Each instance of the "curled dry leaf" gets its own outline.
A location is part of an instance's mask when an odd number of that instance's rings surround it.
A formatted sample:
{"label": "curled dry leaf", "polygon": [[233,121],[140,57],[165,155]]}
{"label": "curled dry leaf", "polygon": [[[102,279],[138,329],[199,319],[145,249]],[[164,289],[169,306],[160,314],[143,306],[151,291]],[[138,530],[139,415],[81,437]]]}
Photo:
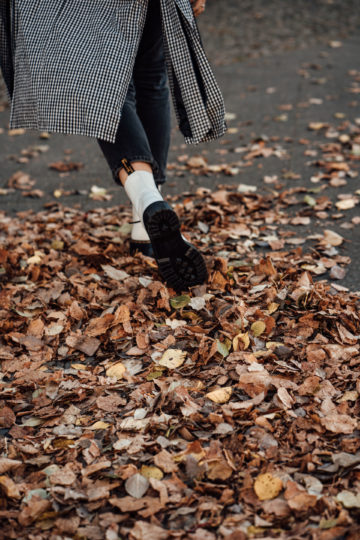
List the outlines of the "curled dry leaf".
{"label": "curled dry leaf", "polygon": [[240,342],[242,344],[242,348],[245,350],[249,347],[250,343],[250,339],[248,334],[247,332],[245,333],[240,333],[235,336],[233,340],[233,349],[235,352],[239,350],[240,346]]}
{"label": "curled dry leaf", "polygon": [[289,480],[286,485],[286,489],[284,493],[284,496],[287,501],[290,508],[295,511],[302,512],[306,511],[310,508],[316,505],[318,499],[317,495],[312,495],[303,489],[299,487],[297,483],[293,481]]}
{"label": "curled dry leaf", "polygon": [[66,343],[68,346],[85,353],[88,356],[93,356],[98,349],[100,345],[100,341],[96,338],[83,335],[71,335],[66,338]]}
{"label": "curled dry leaf", "polygon": [[286,389],[287,388],[281,387],[280,387],[277,392],[277,396],[281,402],[285,407],[285,408],[289,409],[293,406],[294,402],[294,400],[290,395]]}
{"label": "curled dry leaf", "polygon": [[91,426],[87,429],[96,430],[100,430],[109,428],[111,425],[111,424],[101,421],[97,421]]}
{"label": "curled dry leaf", "polygon": [[10,498],[18,499],[20,498],[20,494],[19,489],[16,483],[10,478],[4,475],[0,477],[0,485],[3,490],[4,491],[6,496]]}
{"label": "curled dry leaf", "polygon": [[117,281],[122,281],[126,278],[130,276],[128,273],[122,270],[119,270],[115,268],[110,265],[102,265],[102,268],[107,276]]}
{"label": "curled dry leaf", "polygon": [[342,244],[344,240],[342,236],[335,232],[330,230],[324,230],[324,233],[322,241],[325,245],[328,245],[336,247],[341,245]]}
{"label": "curled dry leaf", "polygon": [[232,387],[223,387],[208,393],[206,395],[207,398],[216,403],[220,404],[228,402],[232,394]]}
{"label": "curled dry leaf", "polygon": [[126,370],[125,366],[120,362],[110,366],[106,371],[106,375],[109,377],[113,377],[117,379],[118,380],[122,379],[124,374]]}
{"label": "curled dry leaf", "polygon": [[355,494],[347,490],[344,490],[339,493],[338,494],[336,498],[345,508],[360,508],[360,493]]}
{"label": "curled dry leaf", "polygon": [[143,521],[137,521],[135,525],[130,532],[132,537],[136,540],[167,540],[170,536],[170,532],[162,528],[157,525]]}
{"label": "curled dry leaf", "polygon": [[16,460],[3,457],[0,457],[0,474],[3,474],[14,469],[15,469],[21,465],[22,463],[20,460]]}
{"label": "curled dry leaf", "polygon": [[334,433],[338,433],[349,434],[353,433],[357,426],[357,422],[356,419],[344,414],[332,414],[320,419],[320,423],[328,430]]}
{"label": "curled dry leaf", "polygon": [[74,472],[70,470],[60,469],[54,473],[49,477],[51,484],[56,485],[69,486],[74,484],[76,480],[76,476]]}

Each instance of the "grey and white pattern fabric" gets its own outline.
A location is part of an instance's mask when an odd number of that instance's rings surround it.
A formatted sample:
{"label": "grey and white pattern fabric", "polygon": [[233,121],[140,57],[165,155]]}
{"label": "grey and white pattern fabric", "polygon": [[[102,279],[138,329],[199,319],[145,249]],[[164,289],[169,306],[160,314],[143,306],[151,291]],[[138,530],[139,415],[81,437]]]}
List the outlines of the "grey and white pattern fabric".
{"label": "grey and white pattern fabric", "polygon": [[[114,142],[145,21],[148,3],[155,0],[0,0],[0,64],[11,100],[10,127],[89,136]],[[189,0],[160,0],[165,54],[172,96],[179,127],[187,143],[198,143],[221,137],[226,130],[224,100],[204,51],[200,35]]]}

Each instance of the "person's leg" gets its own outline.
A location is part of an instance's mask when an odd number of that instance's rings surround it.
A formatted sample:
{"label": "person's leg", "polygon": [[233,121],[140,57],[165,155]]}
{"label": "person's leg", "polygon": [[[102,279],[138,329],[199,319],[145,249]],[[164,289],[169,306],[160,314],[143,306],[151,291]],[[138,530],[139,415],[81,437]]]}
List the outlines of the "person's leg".
{"label": "person's leg", "polygon": [[[173,209],[162,197],[155,183],[155,179],[161,180],[161,170],[152,153],[148,136],[136,108],[136,94],[131,86],[125,105],[116,138],[115,144],[98,141],[113,172],[114,179],[122,184],[149,236],[160,273],[167,284],[177,290],[181,290],[204,282],[207,278],[207,271],[205,262],[201,254],[197,249],[184,239],[180,231],[180,224],[177,216]],[[147,23],[151,20],[152,8],[156,7],[159,0],[150,0],[148,5],[149,9]],[[139,90],[141,94],[148,80],[143,70]],[[162,127],[161,118],[152,117],[154,125],[160,123],[158,134],[160,134]],[[148,122],[147,128],[154,146],[153,132]],[[142,49],[146,47],[146,32],[142,41]],[[158,16],[156,31],[161,27],[161,21]],[[162,169],[165,176],[166,159]],[[153,102],[148,107],[156,107]],[[146,169],[151,166],[152,172]],[[163,154],[167,154],[168,146]],[[144,94],[149,95],[148,90]],[[140,62],[142,68],[144,63]],[[165,145],[164,140],[161,144]]]}
{"label": "person's leg", "polygon": [[136,110],[136,96],[134,82],[131,80],[123,108],[121,118],[114,143],[98,139],[99,145],[106,159],[111,170],[115,182],[124,185],[126,179],[128,175],[125,168],[123,160],[132,163],[135,170],[143,170],[157,174],[159,169],[158,165],[153,157],[148,139],[146,133]]}
{"label": "person's leg", "polygon": [[147,135],[152,153],[159,167],[159,172],[155,177],[158,184],[166,183],[166,170],[170,141],[171,122],[170,107],[170,95],[168,86],[167,73],[164,52],[162,30],[160,4],[159,0],[151,0],[148,6],[147,17],[137,55],[133,75],[136,92],[136,102],[137,112]]}
{"label": "person's leg", "polygon": [[[134,84],[132,79],[129,86],[119,125],[114,143],[98,140],[100,146],[112,172],[115,182],[124,185],[128,175],[126,168],[130,167],[136,171],[143,171],[144,175],[147,179],[147,185],[152,186],[152,200],[157,200],[162,199],[158,190],[154,191],[155,188],[152,173],[158,175],[159,167],[152,154],[147,136],[136,110],[136,97]],[[151,244],[148,234],[143,225],[141,218],[138,214],[134,205],[132,205],[132,226],[130,242],[130,253],[134,254],[139,251],[149,256],[153,256]]]}

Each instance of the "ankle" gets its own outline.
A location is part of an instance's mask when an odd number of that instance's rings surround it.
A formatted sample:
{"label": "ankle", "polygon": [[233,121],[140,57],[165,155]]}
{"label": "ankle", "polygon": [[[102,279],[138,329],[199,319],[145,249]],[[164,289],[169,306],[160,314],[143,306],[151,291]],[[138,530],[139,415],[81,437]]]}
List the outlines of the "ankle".
{"label": "ankle", "polygon": [[123,186],[124,186],[127,179],[133,172],[138,171],[144,171],[152,173],[152,168],[150,164],[145,162],[130,162],[125,158],[120,161],[123,165],[119,172],[119,178]]}

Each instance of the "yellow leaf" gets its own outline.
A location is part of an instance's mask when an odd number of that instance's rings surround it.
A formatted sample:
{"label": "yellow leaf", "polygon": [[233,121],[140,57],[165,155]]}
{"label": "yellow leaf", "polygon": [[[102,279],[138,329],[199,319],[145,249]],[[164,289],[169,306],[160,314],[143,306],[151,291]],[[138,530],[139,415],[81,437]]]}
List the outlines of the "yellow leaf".
{"label": "yellow leaf", "polygon": [[184,363],[186,356],[186,352],[179,349],[167,349],[164,353],[162,357],[159,362],[159,365],[166,367],[170,369],[174,369],[180,367]]}
{"label": "yellow leaf", "polygon": [[216,403],[224,403],[228,402],[232,394],[232,387],[225,387],[218,389],[208,393],[206,395],[207,398]]}
{"label": "yellow leaf", "polygon": [[158,480],[162,480],[163,476],[164,476],[162,470],[155,466],[149,466],[143,465],[140,471],[141,475],[148,479],[153,478],[157,479]]}
{"label": "yellow leaf", "polygon": [[55,250],[62,250],[64,247],[64,242],[60,240],[54,240],[51,245],[51,248]]}
{"label": "yellow leaf", "polygon": [[34,255],[27,259],[27,264],[40,264],[42,259],[41,258],[39,255]]}
{"label": "yellow leaf", "polygon": [[270,316],[274,311],[275,313],[280,305],[280,304],[273,302],[268,305],[267,310]]}
{"label": "yellow leaf", "polygon": [[84,364],[76,363],[72,364],[71,363],[71,368],[79,370],[86,370],[87,368],[88,367]]}
{"label": "yellow leaf", "polygon": [[111,426],[111,424],[103,422],[104,421],[97,421],[91,426],[87,429],[95,430],[106,429]]}
{"label": "yellow leaf", "polygon": [[280,346],[283,346],[283,343],[281,342],[270,341],[266,343],[266,348],[269,349],[274,349]]}
{"label": "yellow leaf", "polygon": [[0,485],[5,493],[7,497],[17,499],[19,499],[21,495],[20,494],[19,489],[16,483],[11,479],[5,475],[1,476],[0,477]]}
{"label": "yellow leaf", "polygon": [[240,333],[235,336],[233,340],[233,349],[235,352],[239,350],[239,340],[243,342],[244,346],[244,350],[245,350],[249,347],[250,343],[250,339],[248,334],[247,332],[245,333]]}
{"label": "yellow leaf", "polygon": [[345,391],[343,395],[339,399],[338,397],[337,402],[341,403],[347,401],[351,401],[353,402],[357,400],[359,396],[358,392],[355,390],[351,391]]}
{"label": "yellow leaf", "polygon": [[255,321],[251,326],[251,330],[255,337],[257,337],[259,336],[265,331],[266,327],[265,323],[262,321]]}
{"label": "yellow leaf", "polygon": [[109,377],[114,377],[119,380],[122,379],[123,375],[126,370],[125,366],[121,363],[117,363],[112,365],[106,370],[106,375]]}
{"label": "yellow leaf", "polygon": [[282,481],[280,478],[272,476],[269,472],[264,474],[260,474],[256,479],[254,485],[254,490],[256,494],[260,500],[269,500],[273,499],[278,496],[281,491],[283,487]]}

